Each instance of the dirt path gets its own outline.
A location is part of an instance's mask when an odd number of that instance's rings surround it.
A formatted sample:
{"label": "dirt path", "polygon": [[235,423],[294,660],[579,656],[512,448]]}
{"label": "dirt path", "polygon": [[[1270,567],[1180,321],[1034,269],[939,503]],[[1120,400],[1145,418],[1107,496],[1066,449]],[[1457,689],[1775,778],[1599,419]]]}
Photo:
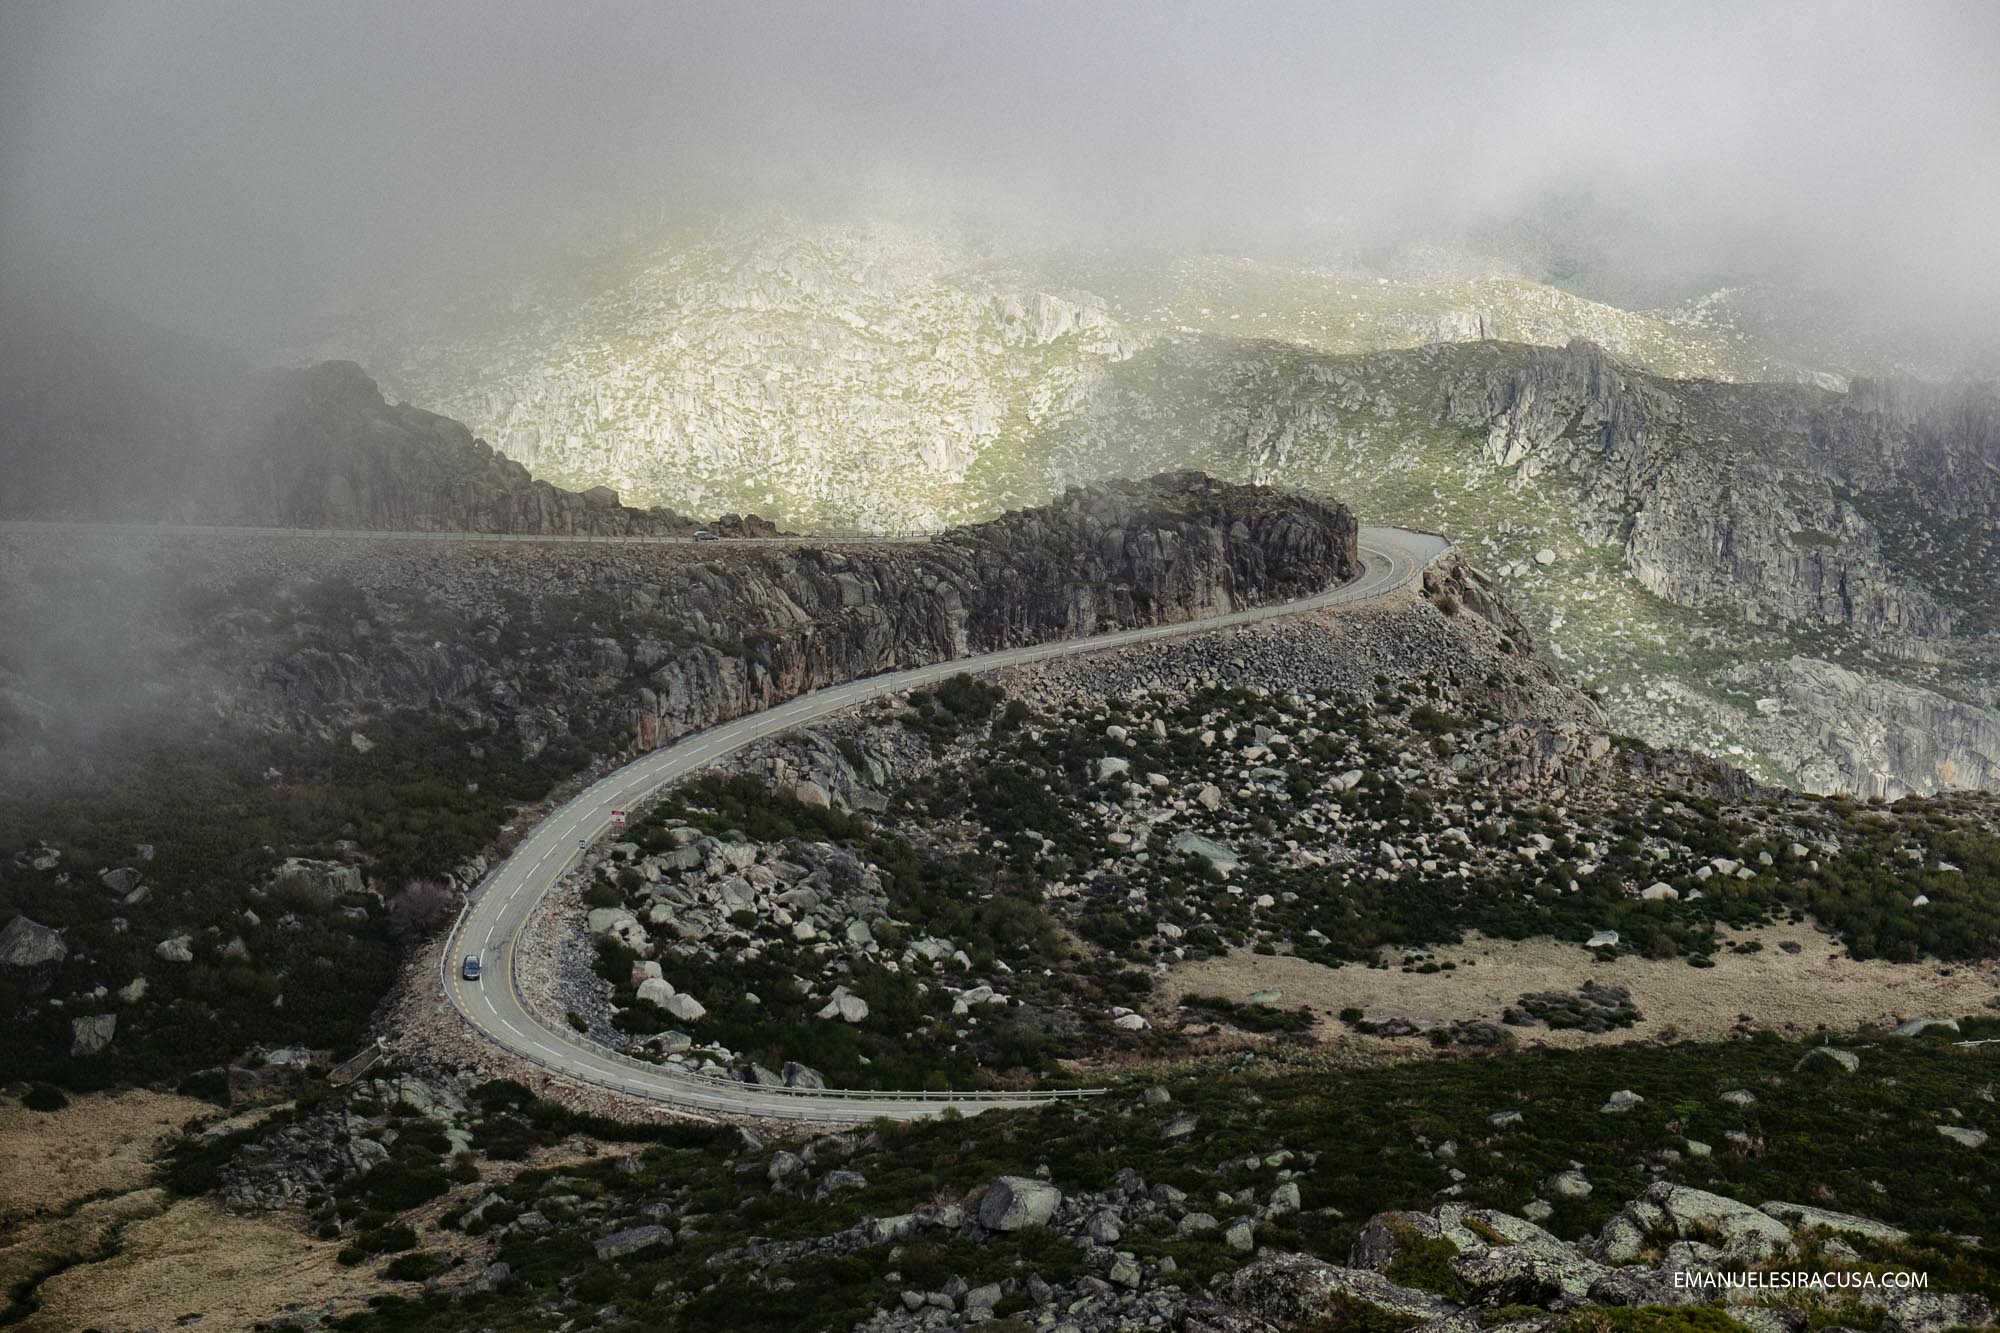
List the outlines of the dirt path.
{"label": "dirt path", "polygon": [[1332,968],[1286,956],[1259,956],[1243,950],[1175,969],[1163,980],[1164,1022],[1170,1022],[1181,995],[1206,994],[1240,1001],[1259,990],[1278,989],[1280,1007],[1308,1006],[1316,1012],[1321,1039],[1387,1049],[1393,1043],[1353,1035],[1336,1017],[1345,1007],[1418,1020],[1497,1019],[1526,992],[1578,989],[1586,980],[1628,988],[1643,1018],[1631,1028],[1603,1035],[1535,1028],[1512,1029],[1525,1045],[1572,1047],[1646,1040],[1717,1038],[1743,1023],[1791,1034],[1879,1025],[1914,1016],[1958,1016],[2000,1009],[2000,962],[1949,965],[1851,961],[1839,944],[1806,925],[1782,925],[1729,934],[1729,942],[1759,941],[1762,951],[1746,954],[1718,951],[1713,968],[1697,969],[1682,961],[1628,957],[1600,963],[1575,944],[1541,940],[1516,942],[1469,936],[1463,945],[1440,947],[1433,957],[1458,964],[1454,970],[1424,974],[1354,965]]}

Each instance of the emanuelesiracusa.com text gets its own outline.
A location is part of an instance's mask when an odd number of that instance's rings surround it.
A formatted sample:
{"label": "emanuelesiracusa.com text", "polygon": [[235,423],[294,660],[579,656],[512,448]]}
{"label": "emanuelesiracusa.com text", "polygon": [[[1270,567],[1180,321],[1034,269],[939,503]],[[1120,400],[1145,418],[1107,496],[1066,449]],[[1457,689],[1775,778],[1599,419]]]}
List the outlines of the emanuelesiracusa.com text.
{"label": "emanuelesiracusa.com text", "polygon": [[1672,1274],[1675,1288],[1751,1290],[1861,1290],[1876,1289],[1919,1290],[1928,1288],[1928,1273],[1902,1271],[1878,1272],[1864,1271],[1839,1271],[1831,1272],[1783,1271],[1730,1272],[1681,1270]]}

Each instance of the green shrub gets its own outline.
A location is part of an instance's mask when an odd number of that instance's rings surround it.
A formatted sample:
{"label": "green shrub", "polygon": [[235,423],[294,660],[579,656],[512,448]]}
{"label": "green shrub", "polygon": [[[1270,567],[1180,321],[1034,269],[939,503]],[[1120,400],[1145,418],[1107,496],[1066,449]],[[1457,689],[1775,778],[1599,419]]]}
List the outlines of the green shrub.
{"label": "green shrub", "polygon": [[1461,1299],[1459,1282],[1451,1268],[1451,1261],[1458,1253],[1457,1245],[1442,1237],[1424,1237],[1407,1223],[1392,1219],[1388,1224],[1395,1240],[1395,1254],[1383,1271],[1391,1280],[1414,1289],[1431,1292],[1449,1299]]}
{"label": "green shrub", "polygon": [[446,1267],[445,1262],[437,1256],[419,1251],[414,1251],[398,1255],[383,1268],[382,1275],[389,1280],[419,1282],[424,1281],[444,1271]]}
{"label": "green shrub", "polygon": [[1198,1015],[1252,1032],[1265,1033],[1302,1033],[1310,1030],[1314,1021],[1310,1010],[1303,1006],[1288,1010],[1261,1003],[1236,1003],[1220,997],[1192,994],[1183,997],[1180,1002],[1183,1008],[1192,1010]]}
{"label": "green shrub", "polygon": [[69,1099],[60,1088],[44,1083],[37,1083],[22,1097],[22,1105],[28,1109],[40,1112],[51,1113],[62,1110],[69,1105]]}

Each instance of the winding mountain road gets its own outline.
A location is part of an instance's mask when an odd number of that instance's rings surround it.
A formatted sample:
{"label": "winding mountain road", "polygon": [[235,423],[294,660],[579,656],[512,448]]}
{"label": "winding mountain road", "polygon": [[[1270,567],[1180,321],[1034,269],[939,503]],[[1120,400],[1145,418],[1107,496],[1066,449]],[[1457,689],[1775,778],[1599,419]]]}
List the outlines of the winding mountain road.
{"label": "winding mountain road", "polygon": [[[1450,548],[1442,537],[1393,528],[1363,527],[1358,538],[1364,569],[1358,577],[1313,597],[1189,622],[1150,626],[1076,639],[1002,650],[860,679],[807,693],[776,707],[697,731],[610,773],[546,816],[472,894],[444,944],[440,981],[450,1002],[481,1037],[519,1057],[577,1081],[695,1112],[826,1122],[924,1118],[951,1107],[964,1114],[1091,1094],[1087,1092],[965,1093],[865,1092],[776,1088],[693,1074],[646,1063],[596,1045],[540,1016],[522,993],[514,951],[537,906],[591,843],[611,830],[613,810],[630,810],[672,783],[702,771],[752,741],[785,732],[880,695],[917,688],[965,672],[981,672],[1069,655],[1096,652],[1385,596],[1414,582],[1429,563]],[[459,963],[466,954],[479,954],[485,975],[479,981],[465,981]]]}

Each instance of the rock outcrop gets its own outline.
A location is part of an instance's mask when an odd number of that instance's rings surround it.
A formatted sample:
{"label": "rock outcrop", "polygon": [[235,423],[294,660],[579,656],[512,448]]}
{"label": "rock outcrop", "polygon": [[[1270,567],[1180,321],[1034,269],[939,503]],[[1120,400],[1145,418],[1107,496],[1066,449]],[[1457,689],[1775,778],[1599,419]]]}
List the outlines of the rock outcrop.
{"label": "rock outcrop", "polygon": [[1486,431],[1486,462],[1530,475],[1560,465],[1578,478],[1594,511],[1584,517],[1603,535],[1622,537],[1627,564],[1642,585],[1668,600],[1691,606],[1727,604],[1749,619],[1838,624],[1869,634],[1929,637],[1950,632],[1954,613],[1896,561],[1881,529],[1854,493],[1911,490],[1931,499],[1956,478],[1959,490],[1936,511],[1954,517],[1990,517],[1998,496],[1990,467],[2000,444],[2000,417],[1990,391],[1863,387],[1847,396],[1801,386],[1730,385],[1687,380],[1668,385],[1616,362],[1591,343],[1536,349],[1498,369],[1459,370],[1446,378],[1447,418]]}
{"label": "rock outcrop", "polygon": [[1743,665],[1726,673],[1725,681],[1764,700],[1756,728],[1765,751],[1794,771],[1800,786],[1814,792],[1848,791],[1894,799],[1910,793],[1962,787],[2000,788],[2000,709],[1930,689],[1865,674],[1834,662],[1796,655],[1776,662]]}
{"label": "rock outcrop", "polygon": [[[793,542],[736,546],[497,546],[241,537],[204,547],[200,561],[161,555],[158,538],[81,533],[18,538],[10,577],[0,579],[0,609],[28,624],[55,611],[57,590],[39,584],[31,543],[67,542],[148,591],[88,642],[89,668],[100,680],[126,660],[131,680],[94,703],[91,719],[52,717],[39,734],[59,737],[65,725],[103,726],[118,701],[163,689],[245,722],[367,745],[370,718],[413,709],[517,737],[531,754],[566,734],[624,737],[605,749],[649,750],[697,727],[762,708],[810,689],[882,671],[1125,626],[1185,620],[1312,593],[1355,573],[1355,519],[1339,506],[1184,474],[1075,490],[1053,505],[948,533],[931,543],[817,548]],[[42,697],[62,698],[71,667],[52,657],[26,685]]]}

